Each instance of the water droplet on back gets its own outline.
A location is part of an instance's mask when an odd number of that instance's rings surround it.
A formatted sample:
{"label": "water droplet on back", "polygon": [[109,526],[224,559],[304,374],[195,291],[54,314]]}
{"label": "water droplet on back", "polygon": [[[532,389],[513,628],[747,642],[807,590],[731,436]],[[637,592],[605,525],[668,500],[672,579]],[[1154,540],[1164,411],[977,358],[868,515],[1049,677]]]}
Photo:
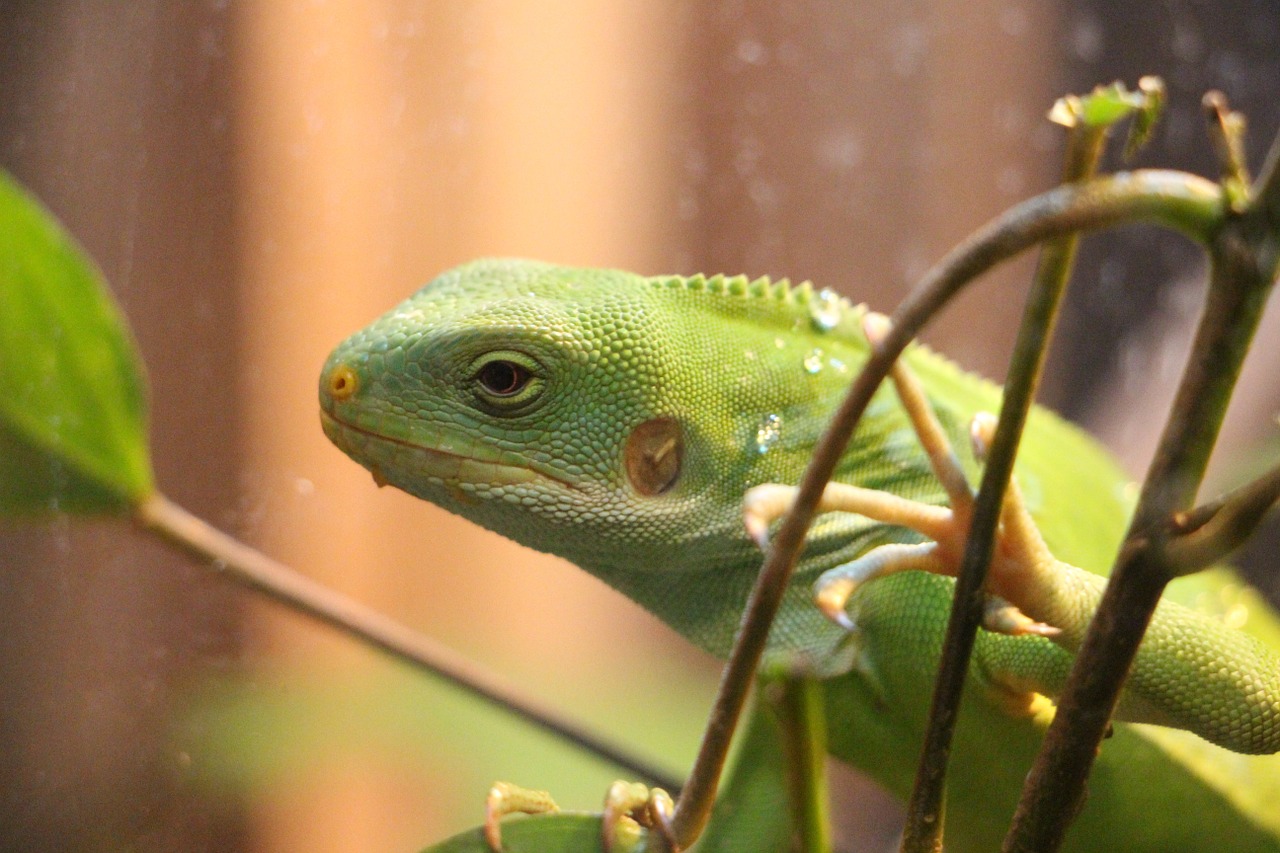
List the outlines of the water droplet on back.
{"label": "water droplet on back", "polygon": [[819,373],[823,368],[824,364],[823,359],[824,355],[821,349],[815,348],[803,359],[803,365],[806,372],[812,375]]}
{"label": "water droplet on back", "polygon": [[812,297],[809,307],[809,312],[814,326],[821,331],[828,331],[835,327],[841,319],[842,309],[840,298],[835,292],[829,289],[822,289]]}
{"label": "water droplet on back", "polygon": [[781,416],[774,414],[766,414],[760,423],[756,434],[755,443],[758,453],[763,454],[776,444],[780,437]]}

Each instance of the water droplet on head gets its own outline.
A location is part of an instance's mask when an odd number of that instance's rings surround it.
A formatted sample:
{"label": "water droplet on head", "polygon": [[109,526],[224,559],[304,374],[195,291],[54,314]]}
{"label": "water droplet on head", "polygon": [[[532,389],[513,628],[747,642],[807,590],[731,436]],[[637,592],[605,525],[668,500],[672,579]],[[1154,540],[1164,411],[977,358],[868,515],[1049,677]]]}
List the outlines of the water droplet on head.
{"label": "water droplet on head", "polygon": [[823,360],[824,355],[821,349],[815,348],[803,359],[803,365],[806,372],[812,375],[818,373],[822,370],[824,365]]}
{"label": "water droplet on head", "polygon": [[823,289],[814,295],[810,303],[809,310],[810,316],[815,327],[821,331],[829,331],[837,325],[842,315],[842,308],[839,296],[829,289]]}
{"label": "water droplet on head", "polygon": [[767,414],[761,421],[757,430],[755,442],[758,453],[763,454],[776,444],[780,437],[781,416],[774,414]]}

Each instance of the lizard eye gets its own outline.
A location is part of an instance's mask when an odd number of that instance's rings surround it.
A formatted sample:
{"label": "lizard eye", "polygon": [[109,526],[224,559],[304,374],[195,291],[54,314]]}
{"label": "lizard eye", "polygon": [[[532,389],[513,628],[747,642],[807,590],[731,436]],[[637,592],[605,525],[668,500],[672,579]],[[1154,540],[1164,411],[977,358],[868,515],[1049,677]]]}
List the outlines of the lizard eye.
{"label": "lizard eye", "polygon": [[487,392],[497,397],[510,397],[518,393],[526,387],[531,377],[530,372],[524,366],[511,361],[497,360],[486,363],[480,370],[476,378]]}
{"label": "lizard eye", "polygon": [[540,398],[545,384],[539,363],[521,352],[489,352],[472,364],[471,373],[475,397],[480,406],[491,413],[512,415],[524,412]]}

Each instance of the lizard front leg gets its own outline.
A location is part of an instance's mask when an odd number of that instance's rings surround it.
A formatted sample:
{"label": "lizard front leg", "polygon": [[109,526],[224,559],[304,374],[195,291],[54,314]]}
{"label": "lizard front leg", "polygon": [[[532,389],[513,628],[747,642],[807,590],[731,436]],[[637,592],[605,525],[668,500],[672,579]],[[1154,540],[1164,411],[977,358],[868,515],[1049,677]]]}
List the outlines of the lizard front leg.
{"label": "lizard front leg", "polygon": [[[824,614],[850,631],[854,627],[844,605],[861,584],[899,571],[920,570],[954,576],[961,557],[973,509],[973,493],[957,457],[918,380],[902,362],[896,362],[889,375],[933,471],[948,496],[949,506],[932,506],[889,493],[841,483],[828,483],[817,509],[821,512],[846,512],[859,514],[880,522],[913,529],[933,541],[925,543],[884,545],[872,550],[857,559],[824,573],[815,585],[815,601]],[[769,524],[789,508],[795,493],[794,487],[768,484],[751,489],[744,498],[744,520],[749,534],[763,548],[766,543]],[[1053,635],[1059,629],[1031,618],[999,595],[989,595],[984,615],[984,626],[999,633]],[[1013,529],[1019,556],[1042,563],[1052,558],[1024,509]],[[877,343],[886,333],[888,320],[882,314],[868,313],[864,319],[864,329],[871,343]],[[975,446],[982,448],[981,436],[975,432]],[[1009,503],[1020,502],[1020,495],[1013,495]]]}
{"label": "lizard front leg", "polygon": [[[1148,629],[1117,712],[1119,719],[1168,725],[1193,731],[1214,743],[1242,753],[1280,752],[1280,659],[1261,642],[1206,615],[1166,600],[1161,602]],[[843,625],[851,624],[844,608],[858,586],[899,571],[915,569],[953,576],[958,572],[971,515],[972,494],[916,378],[900,361],[891,377],[928,457],[952,504],[949,508],[921,504],[888,494],[837,483],[828,485],[820,510],[854,512],[880,522],[908,527],[933,541],[916,546],[884,546],[823,574],[815,585],[819,606]],[[1101,598],[1107,579],[1054,559],[1025,505],[1015,481],[1011,481],[1002,509],[999,533],[986,586],[993,599],[984,626],[1005,633],[1038,633],[1074,655]],[[1062,668],[1046,665],[1045,656],[1005,644],[983,661],[985,671],[1002,684],[1053,696],[1061,687]],[[747,530],[760,542],[771,520],[789,508],[793,491],[769,484],[750,491],[744,501]],[[980,413],[971,425],[976,453],[981,456],[994,431],[995,417]],[[873,342],[882,329],[874,318],[866,326]]]}

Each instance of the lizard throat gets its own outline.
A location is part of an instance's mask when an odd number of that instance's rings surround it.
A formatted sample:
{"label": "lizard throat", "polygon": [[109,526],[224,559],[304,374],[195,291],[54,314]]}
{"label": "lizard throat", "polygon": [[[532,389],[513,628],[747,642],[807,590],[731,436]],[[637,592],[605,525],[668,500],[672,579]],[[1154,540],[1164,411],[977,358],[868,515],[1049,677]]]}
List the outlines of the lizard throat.
{"label": "lizard throat", "polygon": [[484,458],[456,450],[446,450],[369,429],[339,418],[322,407],[321,418],[323,431],[332,442],[355,460],[370,469],[379,485],[390,484],[403,488],[406,471],[412,477],[424,477],[439,481],[446,486],[465,484],[493,487],[505,487],[541,484],[578,491],[579,487],[565,479],[523,464]]}

